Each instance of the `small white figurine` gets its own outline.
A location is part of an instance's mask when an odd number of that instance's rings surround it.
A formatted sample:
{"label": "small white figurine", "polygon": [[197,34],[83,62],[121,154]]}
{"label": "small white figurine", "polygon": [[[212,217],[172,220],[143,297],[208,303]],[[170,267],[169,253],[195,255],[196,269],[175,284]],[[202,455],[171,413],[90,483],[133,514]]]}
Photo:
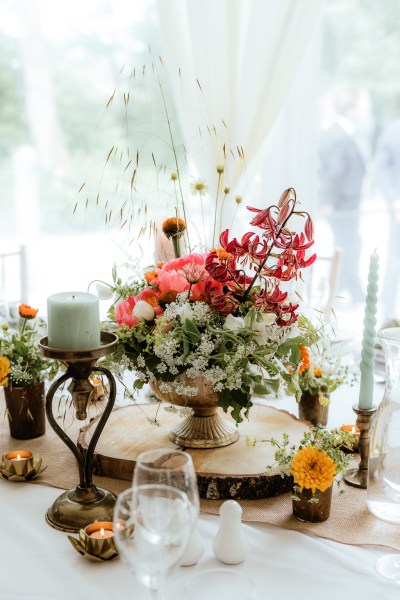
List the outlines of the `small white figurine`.
{"label": "small white figurine", "polygon": [[233,500],[228,500],[221,505],[220,510],[220,526],[213,543],[213,551],[215,556],[222,562],[226,564],[238,564],[244,561],[249,549],[249,545],[246,538],[241,522],[242,509],[239,503]]}
{"label": "small white figurine", "polygon": [[196,525],[195,525],[190,538],[188,546],[183,557],[181,561],[180,566],[191,566],[197,564],[204,552],[204,542],[202,537]]}

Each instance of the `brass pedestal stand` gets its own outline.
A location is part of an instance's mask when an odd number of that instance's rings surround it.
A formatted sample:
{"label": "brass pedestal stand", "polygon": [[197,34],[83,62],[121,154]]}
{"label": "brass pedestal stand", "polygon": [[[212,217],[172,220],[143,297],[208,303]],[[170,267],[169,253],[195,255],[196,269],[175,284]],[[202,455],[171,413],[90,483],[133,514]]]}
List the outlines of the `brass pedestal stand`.
{"label": "brass pedestal stand", "polygon": [[[46,413],[48,421],[55,432],[73,453],[77,461],[79,470],[79,485],[74,489],[65,492],[57,498],[46,514],[46,520],[53,527],[59,530],[69,532],[77,532],[96,520],[101,521],[112,521],[116,496],[110,491],[94,486],[92,479],[93,456],[96,445],[113,407],[116,395],[116,387],[114,378],[108,369],[99,366],[93,367],[98,359],[114,352],[117,344],[117,336],[109,332],[101,332],[101,346],[96,348],[81,350],[71,350],[57,349],[49,347],[47,337],[41,339],[39,345],[44,356],[61,361],[67,365],[67,371],[51,385],[46,397]],[[58,424],[53,415],[52,403],[56,391],[67,379],[72,379],[68,388],[73,400],[78,421],[86,419],[89,398],[94,388],[89,378],[92,371],[101,372],[107,377],[109,384],[109,399],[85,454],[80,451],[77,446]]]}
{"label": "brass pedestal stand", "polygon": [[348,469],[342,478],[347,484],[365,489],[367,489],[368,473],[369,446],[371,422],[378,406],[374,406],[370,409],[359,409],[357,403],[352,407],[357,416],[356,424],[360,431],[359,446],[360,462],[358,468]]}

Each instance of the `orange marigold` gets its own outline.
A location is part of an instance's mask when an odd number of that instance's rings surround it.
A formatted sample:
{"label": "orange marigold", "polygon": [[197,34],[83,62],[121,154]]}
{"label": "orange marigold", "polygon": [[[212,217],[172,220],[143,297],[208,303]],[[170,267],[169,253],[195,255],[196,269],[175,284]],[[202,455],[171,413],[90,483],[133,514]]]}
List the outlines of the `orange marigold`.
{"label": "orange marigold", "polygon": [[301,492],[303,488],[310,489],[314,495],[317,489],[322,492],[326,491],[333,483],[336,470],[336,466],[333,460],[327,455],[325,451],[319,449],[312,446],[306,446],[299,450],[292,460],[291,467],[291,472],[295,482],[300,488]]}
{"label": "orange marigold", "polygon": [[309,353],[306,347],[302,345],[299,345],[299,347],[301,354],[299,370],[298,371],[300,375],[302,373],[309,368],[310,364],[310,358]]}
{"label": "orange marigold", "polygon": [[158,303],[161,308],[165,309],[167,305],[175,301],[177,296],[177,292],[174,290],[168,290],[163,292],[162,292],[158,298]]}
{"label": "orange marigold", "polygon": [[167,238],[174,237],[179,237],[183,234],[186,229],[186,224],[184,220],[180,218],[176,217],[172,217],[165,220],[162,225],[162,229]]}
{"label": "orange marigold", "polygon": [[4,356],[0,356],[0,386],[7,386],[8,382],[8,375],[11,373],[10,362],[8,358]]}
{"label": "orange marigold", "polygon": [[158,272],[156,271],[150,271],[146,273],[145,273],[144,277],[147,282],[149,283],[154,279],[158,277]]}
{"label": "orange marigold", "polygon": [[38,312],[38,309],[35,309],[26,304],[21,304],[19,307],[19,314],[21,318],[30,319],[31,319],[35,318]]}

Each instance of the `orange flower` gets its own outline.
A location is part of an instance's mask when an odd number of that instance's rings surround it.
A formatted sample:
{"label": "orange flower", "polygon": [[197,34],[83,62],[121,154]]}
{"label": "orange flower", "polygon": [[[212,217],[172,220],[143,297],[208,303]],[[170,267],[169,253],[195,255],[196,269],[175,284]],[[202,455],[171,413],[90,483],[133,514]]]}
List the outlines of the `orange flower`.
{"label": "orange flower", "polygon": [[221,247],[213,250],[217,255],[220,260],[231,260],[233,257],[233,255],[225,250]]}
{"label": "orange flower", "polygon": [[158,303],[161,307],[161,308],[165,309],[167,305],[175,301],[177,296],[177,292],[174,290],[167,290],[163,292],[162,292],[158,298]]}
{"label": "orange flower", "polygon": [[321,368],[319,367],[314,366],[314,376],[319,378],[320,377],[322,376],[323,372]]}
{"label": "orange flower", "polygon": [[299,344],[299,348],[301,352],[300,364],[298,372],[301,374],[310,367],[310,358],[309,353],[306,347]]}
{"label": "orange flower", "polygon": [[8,382],[8,375],[11,373],[10,362],[8,358],[4,356],[0,356],[0,385],[3,386],[7,386]]}
{"label": "orange flower", "polygon": [[26,304],[21,304],[19,307],[19,314],[21,318],[30,319],[31,319],[35,318],[38,312],[38,309],[34,309],[28,305]]}
{"label": "orange flower", "polygon": [[300,449],[294,457],[291,464],[291,472],[295,482],[300,488],[301,492],[303,488],[310,489],[314,495],[317,489],[322,492],[326,491],[333,483],[336,470],[336,466],[333,460],[324,451],[312,446],[307,446]]}
{"label": "orange flower", "polygon": [[158,262],[156,266],[158,267],[156,268],[160,268],[158,269],[162,268],[162,267],[165,263],[161,261],[159,262]]}
{"label": "orange flower", "polygon": [[186,224],[184,220],[180,218],[176,217],[172,217],[165,220],[162,225],[162,229],[167,238],[174,237],[180,237],[186,229]]}
{"label": "orange flower", "polygon": [[145,273],[144,277],[148,283],[149,283],[154,279],[158,277],[158,272],[156,271],[148,271],[150,272]]}

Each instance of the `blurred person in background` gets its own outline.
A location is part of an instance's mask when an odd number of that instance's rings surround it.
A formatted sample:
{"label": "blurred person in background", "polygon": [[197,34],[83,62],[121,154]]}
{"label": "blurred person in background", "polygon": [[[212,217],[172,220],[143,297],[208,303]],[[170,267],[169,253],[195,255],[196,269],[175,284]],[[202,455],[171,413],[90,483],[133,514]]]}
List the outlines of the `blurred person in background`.
{"label": "blurred person in background", "polygon": [[340,249],[342,253],[338,284],[338,294],[350,298],[355,302],[364,302],[365,292],[361,285],[359,277],[359,263],[361,247],[361,239],[359,231],[360,207],[366,163],[370,150],[368,145],[366,132],[357,127],[359,120],[359,102],[362,97],[359,92],[347,91],[339,93],[335,98],[325,97],[324,119],[321,123],[318,178],[319,188],[319,198],[322,214],[327,220],[332,231],[335,249]]}
{"label": "blurred person in background", "polygon": [[388,253],[390,268],[386,269],[382,296],[386,318],[400,318],[400,307],[397,301],[397,292],[400,273],[400,117],[386,123],[377,141],[375,160],[378,183],[387,204],[389,219]]}

